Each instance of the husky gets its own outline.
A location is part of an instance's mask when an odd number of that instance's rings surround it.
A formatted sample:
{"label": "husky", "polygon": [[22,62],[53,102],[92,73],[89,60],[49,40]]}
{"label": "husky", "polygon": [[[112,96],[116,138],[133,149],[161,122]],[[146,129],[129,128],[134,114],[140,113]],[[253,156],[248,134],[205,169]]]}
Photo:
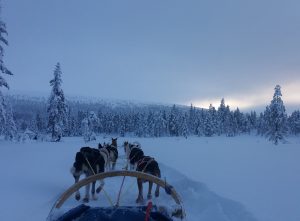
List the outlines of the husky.
{"label": "husky", "polygon": [[[147,156],[142,157],[137,163],[136,171],[147,173],[157,177],[161,178],[161,174],[159,166],[157,162],[154,158]],[[141,205],[144,201],[143,196],[143,182],[145,182],[145,181],[139,178],[137,178],[138,192],[139,190],[138,196],[136,200],[136,203],[141,203]],[[152,190],[153,182],[149,181],[149,186],[148,190],[147,199],[151,199],[152,197]],[[156,188],[155,193],[155,197],[159,197],[159,185],[157,185]]]}
{"label": "husky", "polygon": [[106,146],[107,151],[108,150],[111,163],[111,169],[114,170],[115,168],[116,163],[118,158],[117,141],[117,138],[110,138],[112,139],[112,143],[111,144]]}
{"label": "husky", "polygon": [[108,144],[104,142],[103,145],[100,143],[98,144],[98,148],[102,153],[102,155],[108,155],[107,166],[106,168],[109,170],[114,170],[115,168],[116,162],[118,158],[117,142],[117,138],[112,138],[112,143],[110,144]]}
{"label": "husky", "polygon": [[[104,172],[105,161],[99,150],[93,148],[87,147],[82,147],[79,152],[76,153],[75,161],[71,169],[71,173],[75,180],[76,184],[79,180],[80,176],[84,173],[86,177],[99,173]],[[87,184],[85,190],[85,196],[83,199],[84,202],[89,202],[90,195],[90,184]],[[95,187],[96,181],[92,183],[92,191],[91,189],[92,197],[95,201],[97,198],[95,194]],[[99,193],[103,187],[104,185],[104,181],[100,179],[100,186],[96,189],[97,193]],[[75,196],[76,200],[80,200],[80,193],[81,192],[77,191]]]}
{"label": "husky", "polygon": [[105,163],[105,169],[106,171],[110,171],[111,169],[111,160],[109,150],[105,147],[107,147],[105,143],[104,144],[103,146],[100,142],[98,145],[98,150],[99,148],[100,153],[104,159]]}
{"label": "husky", "polygon": [[127,162],[125,169],[128,169],[128,166],[130,166],[129,170],[134,170],[136,167],[137,162],[142,158],[144,157],[144,153],[142,149],[140,144],[136,142],[132,144],[127,141],[125,141],[123,145],[124,147],[124,151],[126,156]]}

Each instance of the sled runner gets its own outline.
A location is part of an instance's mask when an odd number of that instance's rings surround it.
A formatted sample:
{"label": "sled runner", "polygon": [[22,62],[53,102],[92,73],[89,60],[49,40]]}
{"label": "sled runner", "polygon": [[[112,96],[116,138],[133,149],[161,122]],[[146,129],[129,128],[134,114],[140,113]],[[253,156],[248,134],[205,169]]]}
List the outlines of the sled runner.
{"label": "sled runner", "polygon": [[[48,221],[120,221],[172,221],[185,219],[185,214],[181,200],[174,188],[165,181],[155,176],[141,172],[135,171],[119,170],[121,171],[111,171],[97,174],[86,178],[73,185],[62,194],[54,205],[48,217]],[[175,205],[170,210],[170,205],[163,206],[159,205],[154,205],[151,199],[144,205],[135,204],[134,206],[119,205],[119,197],[117,199],[117,202],[110,206],[105,207],[93,206],[84,204],[78,205],[74,208],[72,208],[62,214],[60,210],[66,201],[67,200],[82,187],[96,181],[114,177],[123,177],[123,181],[120,188],[119,196],[123,185],[124,179],[127,177],[132,177],[146,181],[150,181],[158,185],[165,190],[168,195],[170,195]]]}

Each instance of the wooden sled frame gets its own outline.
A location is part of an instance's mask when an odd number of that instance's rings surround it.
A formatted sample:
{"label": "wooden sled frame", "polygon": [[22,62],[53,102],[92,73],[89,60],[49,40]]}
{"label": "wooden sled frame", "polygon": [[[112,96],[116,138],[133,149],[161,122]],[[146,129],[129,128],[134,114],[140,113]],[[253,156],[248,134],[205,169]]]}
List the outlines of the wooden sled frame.
{"label": "wooden sled frame", "polygon": [[170,188],[171,186],[161,179],[155,176],[146,173],[135,171],[120,170],[118,171],[112,171],[100,173],[86,178],[81,180],[77,183],[73,185],[61,195],[55,204],[55,208],[57,209],[62,208],[61,207],[68,198],[82,187],[86,185],[95,181],[111,177],[127,176],[132,177],[139,178],[145,180],[150,181],[156,184],[165,189],[166,189],[166,186],[170,192],[170,194],[173,199],[176,203],[178,205],[182,207],[182,202],[179,196],[175,190],[174,188]]}

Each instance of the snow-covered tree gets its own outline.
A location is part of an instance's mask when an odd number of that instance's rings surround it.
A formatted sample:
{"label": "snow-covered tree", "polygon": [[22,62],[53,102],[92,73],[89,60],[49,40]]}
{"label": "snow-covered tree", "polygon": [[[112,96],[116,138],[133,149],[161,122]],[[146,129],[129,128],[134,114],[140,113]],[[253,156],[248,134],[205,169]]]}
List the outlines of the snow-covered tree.
{"label": "snow-covered tree", "polygon": [[284,141],[284,138],[287,132],[287,116],[285,111],[285,107],[281,98],[282,94],[281,93],[281,87],[278,85],[276,85],[274,94],[270,105],[269,106],[269,111],[267,121],[268,122],[267,127],[267,135],[270,141],[275,142],[273,143],[277,145],[279,141]]}
{"label": "snow-covered tree", "polygon": [[[198,110],[194,113],[196,113],[195,122],[195,129],[196,127],[195,135],[196,135],[200,136],[205,135],[205,123],[207,115],[207,110],[204,110],[203,108],[200,110]],[[214,122],[216,122],[216,118],[214,118]]]}
{"label": "snow-covered tree", "polygon": [[161,111],[157,111],[156,113],[155,111],[154,121],[155,119],[154,136],[157,137],[166,136],[167,132],[167,122],[166,113]]}
{"label": "snow-covered tree", "polygon": [[213,136],[216,132],[217,128],[216,119],[216,111],[214,107],[210,103],[209,109],[204,120],[204,125],[203,132],[205,136],[209,137]]}
{"label": "snow-covered tree", "polygon": [[96,140],[96,136],[95,132],[99,123],[99,121],[98,116],[94,113],[96,112],[90,111],[87,115],[83,120],[82,123],[82,128],[83,138],[85,142],[89,142],[90,141]]}
{"label": "snow-covered tree", "polygon": [[300,111],[298,110],[299,111],[294,111],[288,119],[289,129],[290,127],[290,132],[295,135],[300,134]]}
{"label": "snow-covered tree", "polygon": [[148,114],[146,123],[147,125],[147,127],[146,134],[150,136],[150,137],[154,137],[155,135],[155,123],[154,114],[151,110]]}
{"label": "snow-covered tree", "polygon": [[188,122],[189,130],[191,134],[196,134],[197,132],[197,122],[198,124],[197,119],[196,110],[194,106],[191,104],[189,112]]}
{"label": "snow-covered tree", "polygon": [[233,112],[229,111],[228,115],[227,113],[226,122],[226,136],[231,137],[235,136],[237,133],[238,129],[237,125],[237,121],[235,117]]}
{"label": "snow-covered tree", "polygon": [[218,125],[218,135],[220,135],[224,133],[226,133],[226,119],[228,114],[229,114],[227,109],[226,108],[224,98],[222,98],[221,100],[220,107],[219,105],[217,113]]}
{"label": "snow-covered tree", "polygon": [[50,97],[48,101],[48,106],[47,110],[48,114],[48,124],[47,128],[49,133],[51,134],[52,140],[56,142],[60,141],[63,134],[64,129],[67,122],[67,107],[63,91],[61,87],[62,81],[61,76],[62,74],[60,66],[60,63],[57,63],[57,64],[54,71],[54,77],[50,82],[51,87],[52,85],[52,91]]}
{"label": "snow-covered tree", "polygon": [[173,136],[179,136],[178,125],[178,119],[176,118],[180,117],[178,115],[178,110],[174,104],[171,110],[168,123],[169,131],[170,135]]}
{"label": "snow-covered tree", "polygon": [[13,118],[12,110],[9,104],[8,106],[7,104],[6,109],[6,113],[5,128],[3,132],[4,132],[4,136],[6,140],[13,140],[17,135],[17,131],[15,122]]}
{"label": "snow-covered tree", "polygon": [[[5,137],[5,139],[10,140],[12,140],[16,135],[17,131],[16,126],[14,121],[11,107],[7,100],[5,99],[3,94],[1,90],[3,86],[9,89],[9,86],[2,74],[12,75],[12,72],[7,69],[5,65],[3,60],[4,52],[4,45],[8,45],[8,42],[6,38],[7,34],[6,27],[0,16],[0,133],[4,133]],[[1,12],[1,4],[0,6],[0,14]]]}
{"label": "snow-covered tree", "polygon": [[250,120],[249,118],[251,126],[251,130],[256,128],[257,124],[257,115],[255,111],[251,111],[250,114]]}
{"label": "snow-covered tree", "polygon": [[188,115],[187,113],[183,113],[183,115],[182,113],[179,119],[179,125],[178,123],[179,127],[178,125],[179,129],[179,135],[185,137],[186,139],[189,134],[188,123]]}
{"label": "snow-covered tree", "polygon": [[36,132],[38,133],[42,133],[44,128],[43,122],[41,117],[39,112],[38,114],[37,112],[35,120],[35,124]]}

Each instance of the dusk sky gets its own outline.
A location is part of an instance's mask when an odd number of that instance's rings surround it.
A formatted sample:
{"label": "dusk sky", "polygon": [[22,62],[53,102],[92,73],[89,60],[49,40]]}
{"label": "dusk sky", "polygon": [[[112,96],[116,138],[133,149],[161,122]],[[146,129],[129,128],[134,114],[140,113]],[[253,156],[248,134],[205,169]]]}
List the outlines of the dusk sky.
{"label": "dusk sky", "polygon": [[233,0],[110,0],[2,0],[2,18],[7,25],[9,45],[6,49],[4,59],[7,67],[13,72],[14,76],[5,76],[12,90],[23,93],[50,94],[51,89],[49,83],[56,63],[60,61],[63,74],[63,89],[66,95],[74,95],[164,103],[191,104],[207,108],[211,102],[217,107],[222,97],[234,109],[237,105],[242,109],[252,109],[269,104],[276,84],[281,85],[284,103],[289,108],[300,109],[300,0],[253,0],[249,1]]}

